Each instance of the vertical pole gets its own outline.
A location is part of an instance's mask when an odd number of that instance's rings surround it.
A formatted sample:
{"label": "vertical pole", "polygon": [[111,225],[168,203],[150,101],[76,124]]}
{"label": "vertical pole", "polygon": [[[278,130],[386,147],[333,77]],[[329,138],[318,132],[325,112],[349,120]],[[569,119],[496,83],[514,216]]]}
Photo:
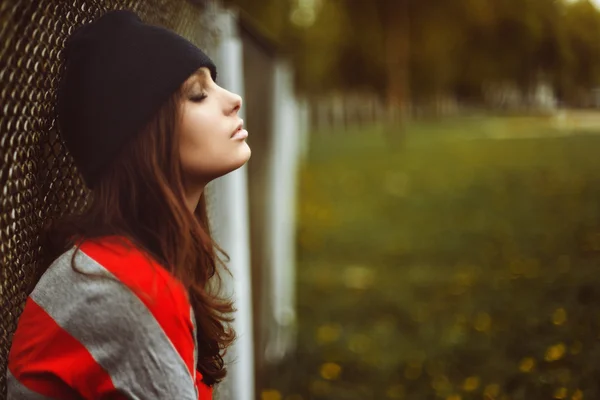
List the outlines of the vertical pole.
{"label": "vertical pole", "polygon": [[298,106],[293,89],[291,69],[284,61],[278,61],[275,68],[273,128],[272,151],[270,173],[270,204],[272,208],[269,214],[269,221],[272,285],[273,316],[276,323],[275,332],[271,337],[266,349],[266,357],[268,361],[275,362],[281,359],[293,347],[295,334],[295,222],[297,174],[301,143],[299,129]]}
{"label": "vertical pole", "polygon": [[[222,400],[254,400],[254,365],[251,280],[250,268],[249,207],[247,183],[247,168],[245,166],[213,182],[212,188],[216,202],[212,223],[215,228],[215,236],[218,242],[230,257],[229,268],[233,276],[224,275],[224,287],[232,296],[236,310],[234,325],[237,335],[237,339],[227,353],[228,377],[218,389],[216,397]],[[237,28],[237,17],[232,11],[218,10],[215,15],[221,35],[214,59],[218,66],[218,84],[230,91],[244,96],[242,45]],[[239,116],[244,117],[243,106]]]}

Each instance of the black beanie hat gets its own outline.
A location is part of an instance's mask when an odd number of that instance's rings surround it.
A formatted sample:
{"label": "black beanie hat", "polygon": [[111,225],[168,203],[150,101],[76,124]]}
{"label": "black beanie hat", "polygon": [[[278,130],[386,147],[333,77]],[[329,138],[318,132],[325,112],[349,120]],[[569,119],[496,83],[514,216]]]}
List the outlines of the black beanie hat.
{"label": "black beanie hat", "polygon": [[201,67],[208,67],[212,76],[216,81],[216,67],[209,57],[187,40],[164,28],[143,23],[137,15],[127,9],[109,12],[93,22],[76,29],[67,42],[65,48],[65,69],[58,92],[58,119],[62,137],[88,187],[92,187],[105,169],[114,159],[127,140],[139,132],[164,103],[180,86],[190,76]]}

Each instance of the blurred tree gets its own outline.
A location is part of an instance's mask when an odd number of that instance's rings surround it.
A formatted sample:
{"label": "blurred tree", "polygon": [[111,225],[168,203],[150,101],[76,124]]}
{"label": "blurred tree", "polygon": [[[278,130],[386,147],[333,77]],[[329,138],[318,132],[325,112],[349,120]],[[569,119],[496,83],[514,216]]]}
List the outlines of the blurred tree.
{"label": "blurred tree", "polygon": [[[410,60],[411,48],[409,44],[411,36],[411,9],[412,5],[410,0],[401,0],[395,1],[379,0],[373,2],[379,13],[379,22],[370,18],[371,26],[376,22],[382,23],[383,27],[384,50],[386,85],[386,98],[389,109],[400,108],[402,111],[410,100]],[[368,29],[371,27],[364,27]]]}
{"label": "blurred tree", "polygon": [[[313,23],[309,26],[290,25],[289,30],[293,45],[291,49],[292,55],[298,70],[297,81],[301,89],[312,93],[325,92],[338,88],[347,87],[345,79],[353,79],[352,74],[360,75],[361,71],[356,71],[350,64],[346,64],[344,58],[352,58],[352,54],[349,54],[348,49],[354,49],[358,47],[348,36],[348,28],[352,25],[348,18],[347,8],[337,1],[326,1],[321,4]],[[361,62],[365,60],[364,56],[359,58]]]}
{"label": "blurred tree", "polygon": [[600,84],[600,40],[600,19],[598,11],[588,0],[576,2],[567,7],[564,16],[564,20],[566,27],[566,39],[568,48],[570,52],[569,56],[564,63],[561,77],[562,88],[567,99],[571,99],[581,91]]}
{"label": "blurred tree", "polygon": [[342,0],[227,0],[231,4],[236,4],[283,42],[289,51],[296,66],[298,89],[310,93],[321,93],[337,89],[372,88],[393,107],[400,107],[413,101],[425,101],[439,95],[446,95],[481,100],[483,85],[490,83],[512,83],[525,93],[543,80],[554,85],[561,97],[571,101],[585,91],[600,84],[600,12],[587,0],[380,0],[364,1]]}

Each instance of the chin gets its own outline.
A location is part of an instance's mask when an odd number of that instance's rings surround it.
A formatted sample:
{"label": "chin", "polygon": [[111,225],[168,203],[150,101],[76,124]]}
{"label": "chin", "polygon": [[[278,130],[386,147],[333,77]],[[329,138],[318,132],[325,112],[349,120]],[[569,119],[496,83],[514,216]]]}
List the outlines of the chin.
{"label": "chin", "polygon": [[232,160],[235,165],[236,163],[235,169],[239,168],[245,164],[250,159],[251,155],[251,150],[248,144],[244,141],[239,144],[232,154]]}
{"label": "chin", "polygon": [[[205,184],[239,169],[247,163],[251,155],[250,147],[245,142],[238,147],[226,158],[227,162],[214,163],[195,168],[195,170],[189,171],[190,175],[197,178],[191,178],[191,180],[204,182]],[[225,155],[218,158],[222,161],[225,159]]]}
{"label": "chin", "polygon": [[241,157],[243,160],[243,164],[247,163],[251,156],[251,150],[248,144],[244,141],[244,143],[241,149],[240,150],[242,154]]}
{"label": "chin", "polygon": [[237,152],[231,163],[226,170],[222,175],[235,171],[243,166],[247,163],[251,156],[251,150],[249,146],[244,142],[240,147]]}

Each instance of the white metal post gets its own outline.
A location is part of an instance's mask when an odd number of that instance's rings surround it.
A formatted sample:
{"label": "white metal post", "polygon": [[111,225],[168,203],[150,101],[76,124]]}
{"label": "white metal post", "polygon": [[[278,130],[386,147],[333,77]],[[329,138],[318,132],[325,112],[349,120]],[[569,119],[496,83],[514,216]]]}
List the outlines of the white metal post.
{"label": "white metal post", "polygon": [[268,214],[270,241],[272,285],[273,316],[276,322],[275,332],[271,334],[266,350],[266,359],[271,362],[276,362],[286,355],[293,347],[296,327],[295,304],[295,226],[297,171],[300,153],[299,110],[293,88],[293,77],[291,69],[285,61],[278,60],[275,67],[273,106],[272,152],[271,156],[272,164],[269,169],[270,183],[269,203],[272,208]]}
{"label": "white metal post", "polygon": [[[217,241],[230,257],[229,267],[233,276],[223,276],[226,291],[232,294],[237,309],[234,325],[237,335],[237,340],[228,351],[228,377],[217,390],[219,400],[254,400],[254,366],[252,305],[250,263],[249,216],[247,181],[247,168],[243,167],[211,183],[212,199],[217,203],[210,206],[213,210],[212,222]],[[218,67],[218,84],[226,89],[243,96],[243,76],[242,43],[237,31],[237,17],[232,11],[220,10],[216,13],[217,23],[221,35],[216,53],[214,57]],[[240,117],[244,117],[244,108],[242,108]]]}

